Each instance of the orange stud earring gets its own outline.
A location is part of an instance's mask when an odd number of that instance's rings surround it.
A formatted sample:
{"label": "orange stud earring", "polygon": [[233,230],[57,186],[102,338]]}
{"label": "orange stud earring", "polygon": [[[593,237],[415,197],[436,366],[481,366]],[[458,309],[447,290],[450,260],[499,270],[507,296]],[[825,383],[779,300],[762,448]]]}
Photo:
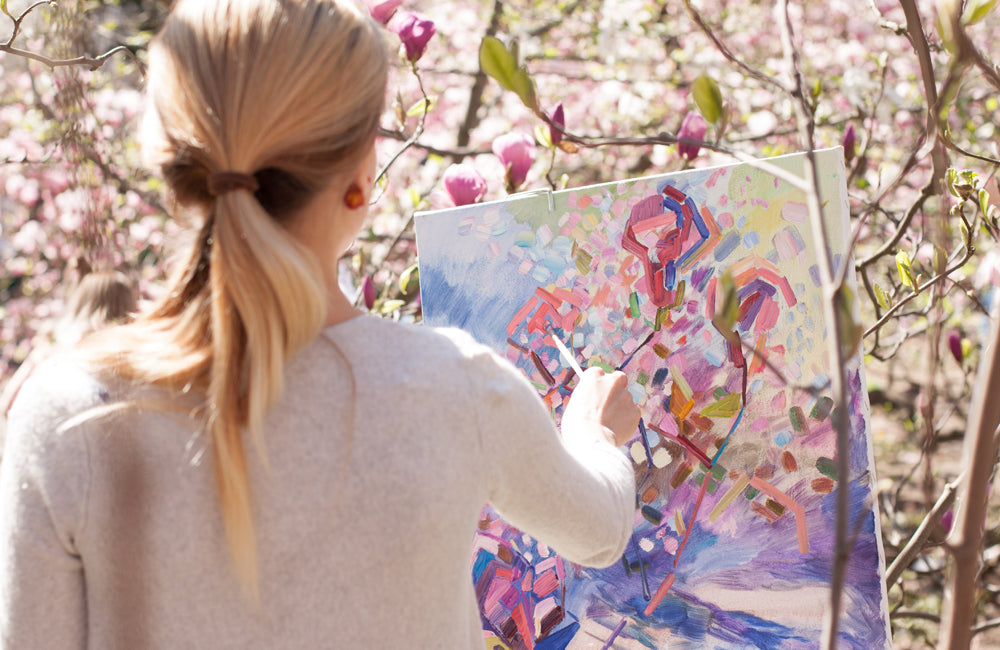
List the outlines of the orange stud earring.
{"label": "orange stud earring", "polygon": [[356,184],[352,183],[344,195],[344,202],[347,208],[351,210],[355,210],[361,208],[365,201],[365,197],[363,192]]}

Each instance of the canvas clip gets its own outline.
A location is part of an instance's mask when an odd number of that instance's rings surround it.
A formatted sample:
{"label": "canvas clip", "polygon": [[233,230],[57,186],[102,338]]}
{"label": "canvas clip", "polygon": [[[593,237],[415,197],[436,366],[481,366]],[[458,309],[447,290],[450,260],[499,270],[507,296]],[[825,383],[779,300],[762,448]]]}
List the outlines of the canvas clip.
{"label": "canvas clip", "polygon": [[543,194],[547,195],[548,203],[548,208],[550,212],[554,211],[554,197],[552,187],[541,187],[543,188],[538,188],[526,190],[508,196],[506,200],[514,199],[535,195]]}

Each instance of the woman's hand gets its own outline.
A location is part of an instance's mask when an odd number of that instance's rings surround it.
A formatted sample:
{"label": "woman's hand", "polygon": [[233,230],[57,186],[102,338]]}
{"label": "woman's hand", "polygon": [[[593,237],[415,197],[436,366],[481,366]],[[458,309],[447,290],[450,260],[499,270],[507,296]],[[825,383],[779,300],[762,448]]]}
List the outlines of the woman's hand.
{"label": "woman's hand", "polygon": [[608,374],[601,369],[592,367],[583,372],[563,414],[563,424],[583,420],[596,422],[614,434],[608,441],[617,446],[625,444],[637,429],[640,417],[640,412],[627,389],[628,385],[626,375],[619,371]]}

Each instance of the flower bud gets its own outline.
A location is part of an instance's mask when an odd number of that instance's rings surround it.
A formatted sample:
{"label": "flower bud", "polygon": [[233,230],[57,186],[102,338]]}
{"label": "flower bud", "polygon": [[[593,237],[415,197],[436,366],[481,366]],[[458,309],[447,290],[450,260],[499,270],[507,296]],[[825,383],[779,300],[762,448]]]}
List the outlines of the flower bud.
{"label": "flower bud", "polygon": [[553,145],[558,145],[562,140],[565,129],[565,121],[563,105],[560,101],[555,108],[551,116],[550,133],[550,139]]}
{"label": "flower bud", "polygon": [[402,0],[384,0],[386,1],[373,3],[369,5],[369,12],[372,18],[383,25],[386,25],[395,12]]}
{"label": "flower bud", "polygon": [[466,164],[453,164],[446,171],[443,178],[444,187],[456,207],[481,202],[485,195],[487,190],[486,181],[482,176],[473,166]]}
{"label": "flower bud", "polygon": [[524,182],[535,157],[535,150],[534,141],[524,133],[510,132],[495,139],[492,146],[493,151],[505,168],[508,189],[513,191]]}
{"label": "flower bud", "polygon": [[953,356],[960,365],[963,363],[964,354],[961,335],[956,331],[951,331],[948,336],[948,346]]}
{"label": "flower bud", "polygon": [[856,155],[856,133],[852,123],[848,123],[843,136],[842,145],[844,152],[845,162],[850,163]]}
{"label": "flower bud", "polygon": [[689,111],[684,118],[677,135],[678,141],[678,153],[689,161],[694,159],[698,154],[700,149],[700,145],[693,142],[680,142],[681,140],[702,141],[707,131],[707,123],[703,117],[695,111]]}
{"label": "flower bud", "polygon": [[376,297],[375,287],[371,275],[365,275],[361,287],[362,298],[366,308],[371,311],[375,303]]}
{"label": "flower bud", "polygon": [[408,12],[403,14],[396,25],[395,30],[404,46],[407,60],[414,63],[422,57],[426,49],[427,44],[436,32],[435,23],[425,16],[414,13]]}
{"label": "flower bud", "polygon": [[952,526],[954,522],[954,513],[952,509],[948,509],[941,517],[940,522],[946,534],[950,533]]}

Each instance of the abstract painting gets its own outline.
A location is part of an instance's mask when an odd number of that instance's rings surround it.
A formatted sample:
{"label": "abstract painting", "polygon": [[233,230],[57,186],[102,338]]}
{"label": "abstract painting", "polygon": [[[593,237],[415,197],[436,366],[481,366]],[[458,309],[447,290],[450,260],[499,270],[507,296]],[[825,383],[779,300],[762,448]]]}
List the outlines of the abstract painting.
{"label": "abstract painting", "polygon": [[[575,566],[485,508],[470,563],[488,648],[818,648],[834,553],[837,469],[829,379],[830,368],[817,253],[804,192],[751,162],[550,192],[514,195],[505,200],[416,215],[424,322],[461,327],[514,363],[530,380],[557,420],[572,390],[574,374],[551,338],[560,337],[581,365],[624,370],[643,416],[638,432],[623,450],[634,462],[637,484],[635,528],[622,561],[603,570]],[[868,650],[890,646],[882,553],[875,502],[867,398],[861,360],[855,357],[847,368],[850,414],[850,515],[853,529],[838,647]],[[826,235],[835,265],[850,263],[848,210],[842,150],[816,152]],[[801,177],[803,154],[771,158],[768,163]],[[729,319],[714,318],[718,301],[729,298]]]}

